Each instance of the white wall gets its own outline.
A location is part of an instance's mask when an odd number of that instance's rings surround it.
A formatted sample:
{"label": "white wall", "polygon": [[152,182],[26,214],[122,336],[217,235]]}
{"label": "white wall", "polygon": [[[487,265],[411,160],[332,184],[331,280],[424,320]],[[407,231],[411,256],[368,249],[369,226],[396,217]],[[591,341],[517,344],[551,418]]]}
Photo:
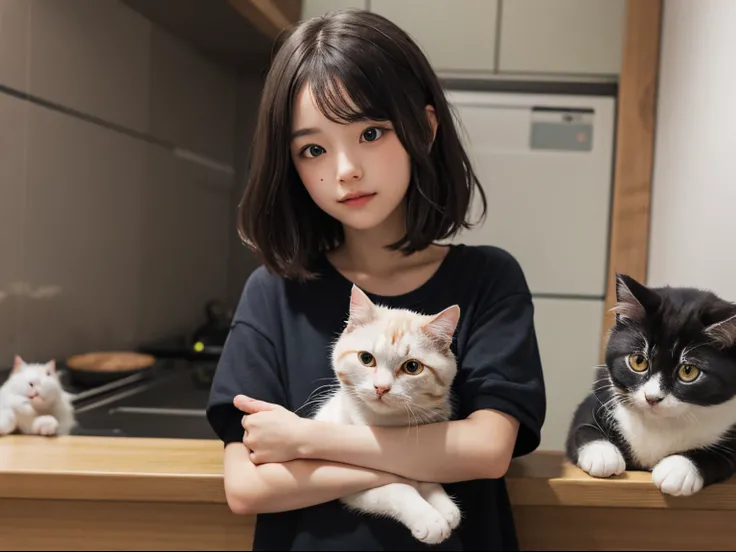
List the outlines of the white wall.
{"label": "white wall", "polygon": [[652,285],[684,285],[708,288],[732,301],[736,301],[736,31],[736,0],[665,0],[653,183],[652,216],[648,283]]}

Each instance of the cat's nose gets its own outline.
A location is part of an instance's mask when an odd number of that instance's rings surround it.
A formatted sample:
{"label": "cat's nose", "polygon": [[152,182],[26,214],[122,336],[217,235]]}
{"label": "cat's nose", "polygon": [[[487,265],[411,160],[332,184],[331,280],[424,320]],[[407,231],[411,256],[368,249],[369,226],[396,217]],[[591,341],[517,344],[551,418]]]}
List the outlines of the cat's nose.
{"label": "cat's nose", "polygon": [[377,395],[380,397],[389,392],[391,388],[391,386],[374,386]]}
{"label": "cat's nose", "polygon": [[665,397],[657,396],[645,395],[646,402],[650,404],[650,405],[654,405],[660,403],[663,399]]}

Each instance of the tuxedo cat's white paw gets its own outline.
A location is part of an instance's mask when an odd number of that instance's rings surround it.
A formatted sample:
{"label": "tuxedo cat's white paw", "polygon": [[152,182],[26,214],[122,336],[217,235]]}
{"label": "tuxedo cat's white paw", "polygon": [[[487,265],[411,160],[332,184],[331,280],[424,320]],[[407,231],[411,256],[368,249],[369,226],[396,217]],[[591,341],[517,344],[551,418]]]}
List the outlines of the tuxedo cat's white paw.
{"label": "tuxedo cat's white paw", "polygon": [[456,529],[461,520],[462,515],[459,508],[449,496],[441,485],[434,483],[420,483],[418,489],[423,498],[436,510],[443,516],[448,523],[451,529]]}
{"label": "tuxedo cat's white paw", "polygon": [[652,472],[652,479],[656,486],[662,493],[674,496],[688,496],[696,493],[703,488],[703,479],[693,462],[684,456],[680,455],[674,455],[663,458],[654,468]]}
{"label": "tuxedo cat's white paw", "polygon": [[40,416],[33,421],[32,427],[32,431],[34,434],[48,436],[55,435],[59,426],[57,419],[50,415],[43,415],[45,416]]}
{"label": "tuxedo cat's white paw", "polygon": [[584,471],[593,477],[604,478],[624,473],[626,469],[625,461],[621,453],[616,446],[607,441],[600,440],[586,444],[579,450],[578,457],[578,466]]}
{"label": "tuxedo cat's white paw", "polygon": [[427,544],[437,544],[442,542],[450,536],[451,529],[447,521],[442,514],[433,508],[427,512],[423,512],[415,519],[410,521],[408,526],[415,538],[420,541]]}

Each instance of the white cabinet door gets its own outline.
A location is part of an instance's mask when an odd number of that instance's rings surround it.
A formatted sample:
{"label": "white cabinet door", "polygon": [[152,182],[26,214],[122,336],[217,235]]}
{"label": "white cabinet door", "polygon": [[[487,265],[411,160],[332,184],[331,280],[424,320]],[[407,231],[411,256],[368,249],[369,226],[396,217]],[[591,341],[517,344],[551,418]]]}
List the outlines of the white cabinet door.
{"label": "white cabinet door", "polygon": [[478,71],[488,73],[494,71],[495,59],[496,25],[498,6],[497,0],[371,0],[369,9],[388,18],[401,27],[415,39],[423,49],[435,70],[442,71]]}
{"label": "white cabinet door", "polygon": [[595,368],[599,361],[599,348],[604,306],[604,301],[534,298],[535,324],[546,386],[547,412],[542,432],[542,442],[539,448],[543,450],[563,450],[569,426],[576,407],[590,391],[594,380]]}
{"label": "white cabinet door", "polygon": [[301,20],[305,20],[314,17],[323,15],[331,11],[335,10],[351,8],[367,9],[367,0],[302,0],[301,16]]}
{"label": "white cabinet door", "polygon": [[499,72],[523,72],[577,74],[619,74],[620,68],[625,18],[626,0],[504,0],[501,12],[499,66]]}
{"label": "white cabinet door", "polygon": [[[605,97],[563,96],[450,91],[447,96],[456,109],[468,152],[487,198],[488,208],[486,222],[456,236],[455,240],[469,244],[497,245],[511,252],[521,263],[533,292],[546,294],[603,297],[605,293],[614,132],[614,98]],[[479,204],[476,198],[474,213]]]}

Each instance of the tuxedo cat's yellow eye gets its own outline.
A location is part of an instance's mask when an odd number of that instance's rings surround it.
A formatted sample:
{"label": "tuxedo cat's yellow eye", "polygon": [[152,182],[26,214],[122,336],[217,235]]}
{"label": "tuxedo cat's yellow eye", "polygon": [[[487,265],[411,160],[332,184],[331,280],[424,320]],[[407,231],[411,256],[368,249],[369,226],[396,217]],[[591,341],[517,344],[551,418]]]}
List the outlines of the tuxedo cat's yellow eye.
{"label": "tuxedo cat's yellow eye", "polygon": [[683,364],[678,369],[677,375],[680,380],[687,383],[694,381],[700,374],[700,370],[696,366],[689,364]]}
{"label": "tuxedo cat's yellow eye", "polygon": [[401,370],[410,375],[417,375],[421,373],[424,368],[423,364],[415,360],[409,360],[403,364]]}
{"label": "tuxedo cat's yellow eye", "polygon": [[376,366],[376,362],[375,358],[371,353],[365,352],[359,352],[358,357],[361,363],[368,367],[372,367]]}
{"label": "tuxedo cat's yellow eye", "polygon": [[637,353],[633,353],[627,357],[627,361],[629,366],[633,371],[638,372],[644,372],[648,369],[649,365],[648,360],[644,355]]}

